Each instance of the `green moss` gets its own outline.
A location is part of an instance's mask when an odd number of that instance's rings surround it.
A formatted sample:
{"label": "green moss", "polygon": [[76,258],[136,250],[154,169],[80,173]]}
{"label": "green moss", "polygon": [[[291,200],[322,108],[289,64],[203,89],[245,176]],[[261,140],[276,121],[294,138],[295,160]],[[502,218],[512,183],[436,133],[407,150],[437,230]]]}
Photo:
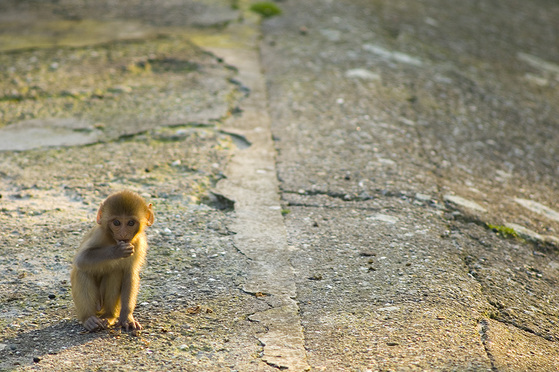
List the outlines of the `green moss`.
{"label": "green moss", "polygon": [[496,233],[496,234],[501,236],[505,238],[518,238],[518,233],[512,228],[501,225],[497,225],[487,224],[487,227]]}
{"label": "green moss", "polygon": [[499,319],[499,313],[496,311],[488,310],[483,313],[483,314],[485,317],[490,319],[497,320]]}
{"label": "green moss", "polygon": [[282,209],[281,212],[282,215],[284,216],[290,213],[291,211],[288,209]]}
{"label": "green moss", "polygon": [[274,3],[272,2],[258,2],[251,5],[250,10],[261,15],[266,18],[278,15],[282,13],[281,9]]}

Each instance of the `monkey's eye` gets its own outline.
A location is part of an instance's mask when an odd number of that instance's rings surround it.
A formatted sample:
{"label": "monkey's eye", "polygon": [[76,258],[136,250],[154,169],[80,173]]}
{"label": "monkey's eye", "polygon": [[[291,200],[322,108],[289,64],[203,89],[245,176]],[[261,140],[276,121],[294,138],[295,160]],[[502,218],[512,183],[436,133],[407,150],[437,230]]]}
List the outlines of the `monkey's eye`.
{"label": "monkey's eye", "polygon": [[130,226],[134,226],[135,222],[135,221],[132,220],[128,222],[127,225]]}
{"label": "monkey's eye", "polygon": [[118,220],[114,220],[113,223],[115,226],[120,226],[121,224],[122,223]]}

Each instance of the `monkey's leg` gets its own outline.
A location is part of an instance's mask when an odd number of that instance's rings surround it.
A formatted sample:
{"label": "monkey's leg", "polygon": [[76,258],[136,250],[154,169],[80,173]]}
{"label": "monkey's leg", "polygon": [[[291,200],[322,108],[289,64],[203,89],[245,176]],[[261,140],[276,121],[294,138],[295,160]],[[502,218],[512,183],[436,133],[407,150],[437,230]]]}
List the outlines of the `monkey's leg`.
{"label": "monkey's leg", "polygon": [[100,285],[100,290],[102,301],[101,317],[107,320],[108,324],[111,325],[115,323],[121,308],[121,289],[123,276],[122,273],[117,271],[106,275],[102,278]]}
{"label": "monkey's leg", "polygon": [[135,270],[124,273],[122,280],[122,291],[121,295],[122,303],[122,307],[119,318],[119,324],[128,331],[129,330],[133,330],[133,331],[142,329],[140,323],[135,320],[133,316],[133,312],[135,308],[139,289],[139,273]]}
{"label": "monkey's leg", "polygon": [[99,289],[93,277],[84,272],[73,267],[71,274],[71,280],[72,294],[78,318],[87,330],[91,331],[106,328],[107,323],[97,317],[97,313],[100,302]]}

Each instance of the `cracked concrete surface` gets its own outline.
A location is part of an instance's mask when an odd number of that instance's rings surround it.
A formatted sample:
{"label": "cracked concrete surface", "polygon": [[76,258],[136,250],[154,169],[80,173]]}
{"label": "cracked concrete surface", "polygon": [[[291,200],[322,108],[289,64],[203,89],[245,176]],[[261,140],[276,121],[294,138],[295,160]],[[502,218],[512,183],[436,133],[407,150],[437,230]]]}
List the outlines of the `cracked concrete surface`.
{"label": "cracked concrete surface", "polygon": [[[526,19],[533,52],[549,62],[558,59],[552,41],[542,29],[555,29],[549,17],[537,11],[545,8],[553,15],[559,10],[545,1],[528,6],[518,3],[520,11],[507,21],[501,17],[508,13],[491,2],[483,10],[472,7],[452,9],[436,0],[425,3],[348,1],[321,3],[311,1],[283,6],[286,16],[265,21],[262,47],[271,103],[272,129],[278,151],[278,169],[290,245],[295,247],[293,262],[298,273],[298,297],[311,366],[318,369],[351,368],[422,370],[530,370],[556,369],[555,357],[538,352],[554,348],[557,320],[557,300],[554,289],[557,278],[557,255],[553,239],[508,238],[499,232],[514,223],[544,237],[557,235],[557,225],[544,211],[557,210],[554,160],[555,90],[541,91],[522,79],[526,67],[507,59],[528,46],[527,38],[508,39],[497,47],[489,41],[515,32],[515,23]],[[531,66],[545,72],[547,84],[557,85],[548,63],[534,64],[530,58]],[[519,198],[544,207],[530,210],[516,202]],[[484,38],[471,27],[484,19]],[[519,338],[517,348],[503,341],[512,335]],[[542,109],[537,115],[528,106],[533,103]],[[490,12],[498,18],[485,19]]]}
{"label": "cracked concrete surface", "polygon": [[[550,0],[498,2],[343,0],[280,1],[282,15],[261,20],[246,11],[251,2],[222,0],[93,2],[8,0],[0,3],[0,147],[0,221],[3,227],[0,233],[0,370],[77,370],[115,368],[126,370],[293,371],[469,370],[478,371],[558,370],[559,299],[555,293],[559,276],[557,204],[557,49],[555,39],[559,7]],[[125,187],[137,190],[156,205],[158,223],[149,231],[150,247],[136,314],[147,328],[138,338],[115,330],[84,335],[73,314],[67,278],[74,247],[93,218],[99,201],[110,191]],[[16,149],[13,133],[28,141],[30,127],[56,134]],[[87,143],[61,143],[65,135],[83,137]]]}

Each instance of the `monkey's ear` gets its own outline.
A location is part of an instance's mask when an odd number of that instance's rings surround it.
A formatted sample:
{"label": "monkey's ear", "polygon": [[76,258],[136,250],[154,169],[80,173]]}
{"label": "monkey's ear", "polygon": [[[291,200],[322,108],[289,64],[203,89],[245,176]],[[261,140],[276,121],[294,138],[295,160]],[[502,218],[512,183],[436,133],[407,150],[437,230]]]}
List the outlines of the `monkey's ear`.
{"label": "monkey's ear", "polygon": [[97,223],[97,224],[101,225],[102,223],[102,215],[103,203],[101,203],[98,211],[96,219]]}
{"label": "monkey's ear", "polygon": [[148,212],[146,225],[149,226],[151,226],[154,222],[154,213],[152,208],[152,204],[150,202],[148,205]]}

